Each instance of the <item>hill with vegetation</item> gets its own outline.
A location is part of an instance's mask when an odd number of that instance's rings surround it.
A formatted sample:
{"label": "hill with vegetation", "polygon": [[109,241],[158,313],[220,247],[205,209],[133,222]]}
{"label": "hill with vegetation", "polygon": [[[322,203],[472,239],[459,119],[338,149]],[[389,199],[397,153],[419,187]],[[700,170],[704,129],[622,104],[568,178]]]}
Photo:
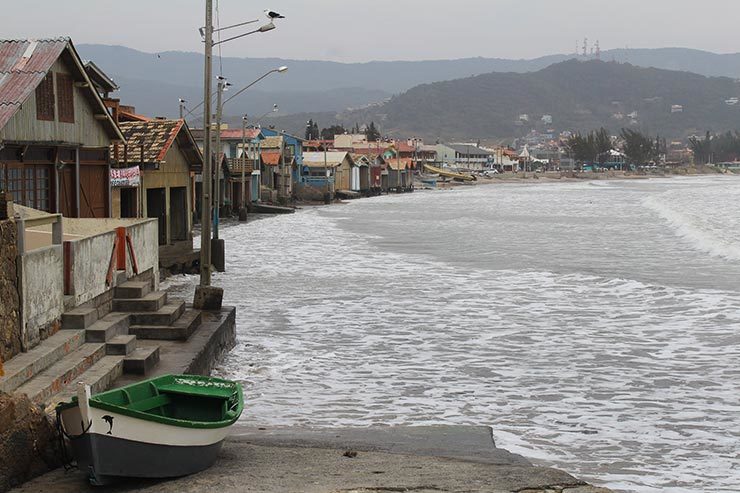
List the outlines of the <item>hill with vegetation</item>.
{"label": "hill with vegetation", "polygon": [[[271,77],[231,104],[228,113],[240,117],[243,113],[260,114],[269,111],[274,102],[281,106],[281,114],[320,111],[338,112],[372,103],[382,102],[393,94],[398,94],[420,84],[457,79],[493,72],[533,72],[569,59],[575,55],[555,54],[528,60],[515,60],[492,58],[471,58],[452,60],[399,61],[378,61],[363,63],[341,63],[326,61],[228,57],[216,60],[214,67],[223,67],[223,73],[236,86],[247,84],[263,73],[282,65],[290,66],[285,75]],[[184,98],[191,102],[202,99],[202,53],[175,51],[148,53],[121,46],[82,44],[76,46],[83,58],[92,60],[121,85],[120,98],[150,115],[175,116],[178,112],[178,98]],[[740,77],[740,54],[719,54],[682,48],[638,49],[604,51],[601,57],[605,60],[628,61],[634,65],[686,71],[709,76]]]}
{"label": "hill with vegetation", "polygon": [[[626,127],[674,138],[711,131],[717,132],[740,127],[740,104],[732,104],[731,100],[740,96],[740,85],[735,79],[720,77],[707,77],[691,73],[639,67],[613,62],[569,60],[532,73],[493,73],[462,79],[417,86],[379,106],[361,111],[345,112],[337,117],[343,123],[376,121],[383,133],[421,136],[430,139],[469,139],[506,138],[522,135],[534,128],[541,131],[556,130],[587,131],[602,126],[615,133]],[[543,115],[551,115],[552,123],[542,120]],[[528,121],[522,121],[519,115],[528,115]]]}

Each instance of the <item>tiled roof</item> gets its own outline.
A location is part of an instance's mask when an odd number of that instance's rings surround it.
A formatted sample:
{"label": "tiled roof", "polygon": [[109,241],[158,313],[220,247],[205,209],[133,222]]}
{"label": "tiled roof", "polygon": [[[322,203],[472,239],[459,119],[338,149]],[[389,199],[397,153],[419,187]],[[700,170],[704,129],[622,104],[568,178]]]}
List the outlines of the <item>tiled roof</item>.
{"label": "tiled roof", "polygon": [[127,157],[129,162],[154,163],[164,162],[168,151],[175,140],[180,138],[181,147],[188,157],[192,166],[202,166],[202,157],[183,120],[153,120],[145,121],[121,122],[119,125],[128,145]]}
{"label": "tiled roof", "polygon": [[402,158],[399,160],[394,158],[387,161],[387,165],[391,168],[395,170],[404,169],[409,169],[413,167],[413,160],[408,158]]}
{"label": "tiled roof", "polygon": [[281,149],[283,145],[283,136],[270,136],[263,139],[260,143],[260,147],[263,149]]}
{"label": "tiled roof", "polygon": [[262,151],[261,154],[261,158],[264,164],[267,165],[275,166],[279,164],[281,155],[280,151]]}
{"label": "tiled roof", "polygon": [[400,141],[397,141],[393,143],[393,147],[399,151],[400,152],[406,153],[413,152],[415,151],[415,147],[408,144],[408,143]]}
{"label": "tiled roof", "polygon": [[3,128],[35,90],[56,61],[68,49],[78,73],[75,78],[83,80],[87,83],[86,94],[92,105],[98,107],[99,114],[107,116],[101,124],[106,126],[106,130],[111,138],[115,140],[122,139],[118,128],[105,107],[97,92],[93,87],[81,61],[70,39],[66,37],[32,40],[0,40],[0,128]]}
{"label": "tiled roof", "polygon": [[370,156],[377,156],[383,154],[388,147],[374,147],[370,148],[360,147],[355,147],[351,150],[353,154],[363,155]]}

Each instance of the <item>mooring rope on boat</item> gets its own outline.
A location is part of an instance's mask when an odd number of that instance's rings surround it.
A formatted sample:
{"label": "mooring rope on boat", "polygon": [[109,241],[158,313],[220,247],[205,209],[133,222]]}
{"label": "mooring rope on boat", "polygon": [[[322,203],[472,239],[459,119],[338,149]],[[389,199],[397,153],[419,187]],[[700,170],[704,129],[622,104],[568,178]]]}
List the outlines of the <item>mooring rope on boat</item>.
{"label": "mooring rope on boat", "polygon": [[79,439],[88,432],[92,424],[92,420],[91,419],[86,428],[81,421],[81,426],[84,430],[78,435],[71,435],[66,432],[62,423],[60,410],[56,408],[56,423],[57,435],[59,443],[59,453],[62,464],[66,472],[79,468],[67,449],[65,437],[69,440]]}

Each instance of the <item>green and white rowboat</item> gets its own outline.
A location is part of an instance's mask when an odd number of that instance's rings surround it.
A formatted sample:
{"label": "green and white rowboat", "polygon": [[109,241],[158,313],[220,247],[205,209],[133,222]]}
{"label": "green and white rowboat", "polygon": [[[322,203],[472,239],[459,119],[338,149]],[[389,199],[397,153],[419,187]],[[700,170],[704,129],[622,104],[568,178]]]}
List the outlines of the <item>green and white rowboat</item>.
{"label": "green and white rowboat", "polygon": [[206,469],[214,463],[230,427],[241,415],[244,403],[242,389],[239,383],[216,378],[188,375],[166,375],[91,396],[89,386],[79,385],[77,397],[57,407],[57,417],[63,433],[69,438],[73,454],[81,471],[88,472],[92,484],[107,484],[119,477],[163,478],[183,476]]}

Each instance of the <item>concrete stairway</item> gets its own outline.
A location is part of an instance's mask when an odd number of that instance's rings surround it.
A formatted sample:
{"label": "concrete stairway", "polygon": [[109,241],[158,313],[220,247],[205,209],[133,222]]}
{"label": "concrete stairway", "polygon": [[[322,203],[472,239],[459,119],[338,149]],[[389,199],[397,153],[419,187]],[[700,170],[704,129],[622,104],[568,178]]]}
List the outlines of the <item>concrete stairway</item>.
{"label": "concrete stairway", "polygon": [[138,339],[171,340],[187,340],[201,324],[201,312],[196,310],[187,310],[183,301],[168,302],[167,292],[150,292],[150,283],[129,281],[115,288],[112,313],[103,314],[96,308],[77,308],[63,314],[61,330],[26,353],[22,353],[5,363],[5,376],[0,378],[0,391],[27,394],[34,402],[47,404],[49,410],[57,403],[68,399],[75,393],[74,383],[82,381],[91,386],[93,393],[101,392],[111,387],[115,380],[125,373],[144,376],[159,363],[160,346],[148,344],[139,348]]}

